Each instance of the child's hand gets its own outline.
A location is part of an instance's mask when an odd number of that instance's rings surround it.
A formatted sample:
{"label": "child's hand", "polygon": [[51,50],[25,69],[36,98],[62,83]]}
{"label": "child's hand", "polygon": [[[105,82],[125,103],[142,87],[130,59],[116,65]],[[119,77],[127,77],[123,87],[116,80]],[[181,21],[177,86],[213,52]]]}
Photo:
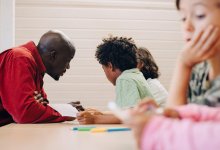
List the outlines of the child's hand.
{"label": "child's hand", "polygon": [[34,98],[37,102],[42,104],[46,106],[48,103],[49,105],[49,101],[46,99],[44,99],[41,93],[37,91],[34,91]]}
{"label": "child's hand", "polygon": [[80,124],[95,124],[95,121],[96,115],[94,115],[87,111],[84,111],[77,114],[77,119],[79,123]]}
{"label": "child's hand", "polygon": [[210,58],[218,51],[218,47],[220,46],[220,33],[219,28],[218,28],[211,25],[207,28],[197,33],[195,33],[194,37],[188,43],[183,50],[180,56],[180,60],[184,66],[191,68],[196,64],[201,62]]}
{"label": "child's hand", "polygon": [[176,119],[181,119],[181,117],[179,113],[179,112],[174,109],[170,108],[165,108],[163,111],[163,115],[166,117]]}
{"label": "child's hand", "polygon": [[88,112],[89,112],[94,115],[102,115],[104,114],[100,111],[96,109],[91,108],[88,108],[84,110]]}
{"label": "child's hand", "polygon": [[[159,107],[155,101],[154,99],[146,98],[140,102],[137,106],[130,110],[130,111],[133,115],[136,114],[136,115],[144,113],[149,110],[150,112],[149,108],[153,108],[152,109],[153,112],[155,108],[156,109],[159,108]],[[174,109],[170,108],[161,108],[162,109],[162,113],[158,114],[161,115],[162,115],[166,117],[172,118],[176,118],[180,119],[181,118],[179,113]]]}
{"label": "child's hand", "polygon": [[144,127],[149,123],[151,119],[154,115],[151,113],[143,113],[139,114],[133,114],[130,120],[126,124],[131,127],[135,138],[137,143],[138,149],[140,149],[141,144],[141,140],[142,134],[144,131]]}
{"label": "child's hand", "polygon": [[154,99],[148,98],[146,98],[142,100],[137,106],[132,109],[133,113],[138,113],[136,114],[146,112],[150,107],[153,108],[151,107],[156,108],[158,108],[158,106]]}

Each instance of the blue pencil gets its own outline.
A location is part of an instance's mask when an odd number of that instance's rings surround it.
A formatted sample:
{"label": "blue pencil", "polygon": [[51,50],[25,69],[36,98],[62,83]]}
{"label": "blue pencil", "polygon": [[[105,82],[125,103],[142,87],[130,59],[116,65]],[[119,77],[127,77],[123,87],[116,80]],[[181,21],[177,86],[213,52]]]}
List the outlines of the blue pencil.
{"label": "blue pencil", "polygon": [[120,131],[130,131],[132,129],[130,128],[111,128],[107,129],[107,132],[111,132]]}

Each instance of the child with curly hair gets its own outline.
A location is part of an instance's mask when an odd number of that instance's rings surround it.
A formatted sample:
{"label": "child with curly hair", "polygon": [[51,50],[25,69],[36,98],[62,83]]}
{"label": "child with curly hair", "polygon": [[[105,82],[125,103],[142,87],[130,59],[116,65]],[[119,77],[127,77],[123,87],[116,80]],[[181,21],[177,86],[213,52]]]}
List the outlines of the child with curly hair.
{"label": "child with curly hair", "polygon": [[[115,37],[110,37],[103,40],[103,44],[102,42],[98,47],[95,55],[99,63],[101,64],[107,78],[112,84],[116,86],[116,100],[117,105],[123,109],[131,108],[137,105],[143,98],[147,97],[154,98],[158,105],[162,103],[162,99],[164,99],[164,94],[162,94],[160,99],[160,93],[156,92],[158,95],[154,96],[156,88],[162,88],[157,85],[154,86],[155,82],[149,82],[145,79],[143,75],[137,67],[138,64],[137,59],[137,47],[132,39],[133,38]],[[105,114],[105,113],[98,115],[94,115],[87,111],[78,114],[77,120],[82,124],[101,123],[119,123],[122,122],[112,114]]]}

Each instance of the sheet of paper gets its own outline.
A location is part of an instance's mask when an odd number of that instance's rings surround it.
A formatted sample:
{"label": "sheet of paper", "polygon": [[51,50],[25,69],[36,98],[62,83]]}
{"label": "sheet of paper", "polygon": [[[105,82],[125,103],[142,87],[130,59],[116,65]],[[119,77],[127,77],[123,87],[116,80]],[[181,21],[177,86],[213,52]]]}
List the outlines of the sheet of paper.
{"label": "sheet of paper", "polygon": [[78,110],[76,108],[69,104],[50,104],[48,105],[57,111],[63,116],[77,117],[76,116],[76,115],[78,112]]}

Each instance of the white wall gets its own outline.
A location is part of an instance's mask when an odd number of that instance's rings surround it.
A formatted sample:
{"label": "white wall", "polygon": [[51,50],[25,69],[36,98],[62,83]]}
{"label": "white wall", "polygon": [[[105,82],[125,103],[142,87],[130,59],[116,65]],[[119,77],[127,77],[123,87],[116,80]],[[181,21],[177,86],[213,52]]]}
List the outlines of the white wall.
{"label": "white wall", "polygon": [[0,52],[3,51],[3,50],[14,46],[14,28],[14,17],[15,1],[13,0],[0,0]]}
{"label": "white wall", "polygon": [[72,100],[80,100],[88,106],[95,106],[99,108],[105,108],[107,101],[114,99],[114,88],[106,79],[101,67],[95,59],[94,54],[97,46],[101,41],[101,39],[109,34],[133,37],[138,45],[147,47],[151,51],[157,62],[160,68],[161,75],[160,80],[168,89],[176,57],[182,44],[179,26],[178,15],[174,7],[174,2],[171,0],[80,0],[31,0],[16,0],[16,45],[21,44],[29,40],[33,40],[37,43],[39,38],[42,34],[50,29],[60,29],[70,36],[76,47],[77,51],[74,59],[71,63],[71,68],[59,82],[54,81],[48,77],[45,78],[45,88],[51,101],[58,102],[68,102]]}

